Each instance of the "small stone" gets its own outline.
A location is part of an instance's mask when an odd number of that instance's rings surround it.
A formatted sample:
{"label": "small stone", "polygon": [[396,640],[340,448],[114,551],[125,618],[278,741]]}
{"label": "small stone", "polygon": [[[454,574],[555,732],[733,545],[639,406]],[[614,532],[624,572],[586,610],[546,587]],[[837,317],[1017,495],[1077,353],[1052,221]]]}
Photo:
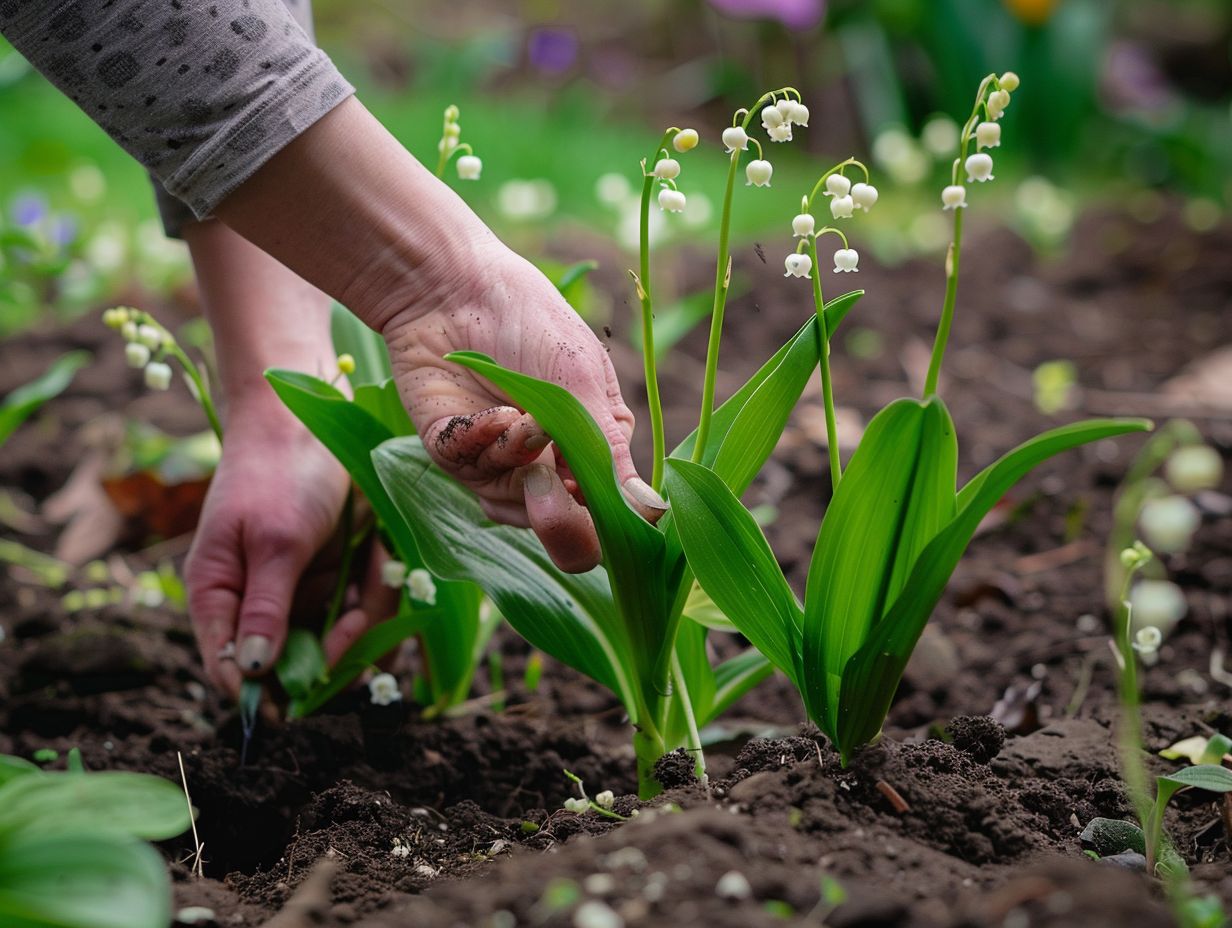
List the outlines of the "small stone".
{"label": "small stone", "polygon": [[605,903],[593,900],[584,903],[574,912],[573,921],[575,928],[624,928],[625,923],[622,917]]}
{"label": "small stone", "polygon": [[609,873],[595,873],[586,877],[583,882],[583,887],[587,893],[594,895],[606,895],[612,893],[615,889],[615,880]]}
{"label": "small stone", "polygon": [[737,900],[748,899],[752,894],[752,888],[747,878],[738,871],[732,870],[724,874],[718,881],[715,887],[715,893],[722,898]]}

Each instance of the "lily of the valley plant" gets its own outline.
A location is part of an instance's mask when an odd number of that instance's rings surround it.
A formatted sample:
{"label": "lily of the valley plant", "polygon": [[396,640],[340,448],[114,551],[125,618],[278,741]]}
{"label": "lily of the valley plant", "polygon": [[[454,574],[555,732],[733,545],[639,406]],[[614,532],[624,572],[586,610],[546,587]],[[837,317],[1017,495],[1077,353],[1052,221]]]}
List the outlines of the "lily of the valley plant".
{"label": "lily of the valley plant", "polygon": [[[1009,74],[987,76],[980,85],[972,112],[961,131],[961,149],[942,197],[943,207],[953,213],[953,238],[947,255],[945,297],[922,398],[897,399],[874,417],[843,472],[828,367],[829,343],[837,323],[834,310],[823,303],[820,274],[811,276],[821,368],[833,493],[812,555],[803,605],[789,586],[760,528],[739,501],[739,490],[698,462],[670,461],[666,483],[675,523],[692,571],[720,610],[799,689],[808,715],[836,745],[845,764],[857,748],[877,738],[911,652],[981,519],[1030,468],[1056,453],[1094,440],[1150,427],[1141,420],[1094,420],[1058,428],[1025,443],[975,476],[961,491],[956,484],[957,445],[954,426],[936,388],[955,309],[963,218],[967,205],[967,184],[992,179],[992,158],[981,149],[1000,144],[999,120],[1019,79]],[[817,262],[817,238],[834,230],[813,231],[812,209],[822,188],[831,197],[830,212],[836,220],[850,215],[859,202],[843,176],[847,163],[819,179],[793,226],[802,243],[787,261],[787,273],[807,277]],[[846,247],[835,256],[836,270],[856,269]]]}

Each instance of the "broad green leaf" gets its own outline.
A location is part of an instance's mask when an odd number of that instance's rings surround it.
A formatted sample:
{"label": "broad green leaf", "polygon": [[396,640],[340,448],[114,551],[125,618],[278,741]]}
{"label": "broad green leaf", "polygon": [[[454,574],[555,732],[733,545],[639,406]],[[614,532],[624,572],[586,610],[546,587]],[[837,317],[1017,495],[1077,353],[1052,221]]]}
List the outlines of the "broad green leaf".
{"label": "broad green leaf", "polygon": [[438,577],[474,582],[486,592],[512,626],[533,645],[610,688],[632,713],[637,709],[636,685],[625,668],[631,665],[628,640],[614,608],[607,576],[600,567],[581,575],[560,574],[530,530],[494,525],[485,517],[475,496],[434,467],[419,438],[400,438],[385,443],[372,454],[375,466],[408,529],[416,534],[425,564]]}
{"label": "broad green leaf", "polygon": [[10,755],[0,755],[0,787],[4,786],[9,781],[25,775],[41,773],[41,768],[35,764],[22,758]]}
{"label": "broad green leaf", "polygon": [[329,678],[324,653],[320,642],[315,634],[307,629],[297,628],[289,632],[283,652],[276,665],[276,673],[283,688],[292,700],[302,700],[316,687],[326,682]]}
{"label": "broad green leaf", "polygon": [[843,671],[840,721],[837,735],[841,751],[849,751],[877,736],[913,648],[980,522],[1006,492],[1041,461],[1079,445],[1145,429],[1151,425],[1146,420],[1112,419],[1086,421],[1052,430],[1024,443],[981,472],[958,495],[957,513],[920,554],[901,593]]}
{"label": "broad green leaf", "polygon": [[1232,770],[1216,764],[1203,764],[1180,769],[1158,779],[1177,785],[1181,788],[1190,787],[1218,793],[1232,792]]}
{"label": "broad green leaf", "polygon": [[388,351],[382,337],[363,323],[352,313],[336,301],[331,308],[331,333],[336,354],[350,354],[355,359],[356,369],[348,378],[354,387],[366,384],[382,384],[393,376]]}
{"label": "broad green leaf", "polygon": [[556,282],[557,290],[568,299],[570,289],[583,280],[593,271],[599,267],[598,261],[591,259],[576,262],[563,270]]}
{"label": "broad green leaf", "polygon": [[171,922],[171,893],[165,865],[159,853],[141,842],[122,835],[85,832],[64,834],[33,829],[0,838],[0,924],[7,928],[165,928]]}
{"label": "broad green leaf", "polygon": [[391,378],[380,384],[362,384],[355,387],[353,402],[384,425],[394,437],[399,437],[416,434],[414,427],[398,392],[395,381]]}
{"label": "broad green leaf", "polygon": [[[432,695],[432,704],[442,709],[464,700],[468,694],[480,655],[476,653],[491,632],[491,627],[480,624],[480,609],[483,596],[479,587],[469,583],[452,583],[447,605],[449,612],[426,624],[420,634],[420,644],[428,664],[429,688]],[[437,609],[445,603],[438,585]]]}
{"label": "broad green leaf", "polygon": [[1133,822],[1097,817],[1090,821],[1080,834],[1080,840],[1091,847],[1101,858],[1129,851],[1145,854],[1145,837],[1141,828]]}
{"label": "broad green leaf", "polygon": [[843,667],[857,651],[902,588],[918,554],[954,514],[957,446],[952,422],[942,402],[936,397],[924,402],[904,398],[890,404],[872,419],[827,509],[809,568],[804,612],[803,675],[805,702],[814,718],[831,733],[835,732]]}
{"label": "broad green leaf", "polygon": [[438,607],[426,610],[405,611],[390,619],[373,626],[346,651],[329,673],[327,681],[313,687],[305,697],[291,702],[288,712],[289,718],[302,718],[314,713],[347,687],[362,673],[395,648],[403,641],[421,632],[425,626],[434,621],[448,621]]}
{"label": "broad green leaf", "polygon": [[0,789],[0,835],[27,829],[46,835],[79,832],[122,834],[153,840],[161,840],[179,835],[190,826],[187,802],[179,787],[168,781],[152,775],[115,771],[105,771],[88,774],[49,773],[12,779]]}
{"label": "broad green leaf", "polygon": [[[704,627],[691,622],[679,623],[675,646],[689,700],[696,722],[700,726],[714,700],[716,686],[714,675],[707,653],[707,631]],[[670,700],[666,724],[661,731],[666,745],[686,743],[688,730],[681,697]],[[681,696],[673,680],[673,691],[677,696]]]}
{"label": "broad green leaf", "polygon": [[42,374],[34,380],[15,389],[0,402],[0,444],[4,443],[16,428],[44,403],[60,393],[70,384],[76,372],[91,360],[90,352],[79,350],[62,355]]}
{"label": "broad green leaf", "polygon": [[1225,756],[1232,752],[1232,739],[1220,733],[1216,733],[1209,740],[1199,759],[1197,764],[1219,764]]}
{"label": "broad green leaf", "polygon": [[801,610],[760,528],[717,474],[702,465],[671,459],[667,469],[666,484],[680,538],[691,569],[718,607],[761,653],[792,680],[798,681],[798,657],[801,620]]}
{"label": "broad green leaf", "polygon": [[709,629],[726,632],[736,632],[737,628],[695,580],[691,585],[681,614],[686,618]]}
{"label": "broad green leaf", "polygon": [[[596,528],[608,572],[615,578],[613,592],[630,636],[634,662],[665,670],[670,647],[668,615],[670,606],[666,585],[663,535],[629,506],[618,483],[609,443],[589,413],[572,394],[560,386],[505,369],[483,355],[473,352],[454,352],[445,358],[476,372],[508,394],[523,409],[530,413],[562,452],[580,486]],[[648,704],[655,702],[655,682],[644,669],[640,681]]]}

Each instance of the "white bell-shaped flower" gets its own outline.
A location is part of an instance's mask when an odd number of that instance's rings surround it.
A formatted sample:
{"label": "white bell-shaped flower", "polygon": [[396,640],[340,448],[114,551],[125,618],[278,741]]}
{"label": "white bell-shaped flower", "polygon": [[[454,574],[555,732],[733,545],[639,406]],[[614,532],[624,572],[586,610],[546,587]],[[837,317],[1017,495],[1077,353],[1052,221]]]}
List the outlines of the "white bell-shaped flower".
{"label": "white bell-shaped flower", "polygon": [[1161,631],[1157,626],[1151,625],[1137,629],[1132,647],[1144,656],[1153,655],[1157,652],[1164,638]]}
{"label": "white bell-shaped flower", "polygon": [[131,319],[127,319],[121,322],[120,330],[122,337],[127,341],[135,341],[138,337],[138,326],[137,322]]}
{"label": "white bell-shaped flower", "polygon": [[808,127],[809,113],[808,107],[799,101],[790,101],[789,117],[790,121],[801,127]]}
{"label": "white bell-shaped flower", "polygon": [[1139,525],[1143,538],[1152,549],[1162,553],[1176,553],[1186,549],[1201,520],[1198,510],[1187,498],[1177,495],[1170,496],[1149,500],[1143,505],[1139,519]]}
{"label": "white bell-shaped flower", "polygon": [[826,179],[826,194],[835,197],[841,197],[849,194],[852,186],[850,179],[841,174],[835,173],[830,175]]}
{"label": "white bell-shaped flower", "polygon": [[746,185],[770,187],[773,170],[773,166],[769,161],[761,159],[753,159],[746,167]]}
{"label": "white bell-shaped flower", "polygon": [[432,575],[426,569],[417,568],[410,571],[406,582],[406,586],[411,599],[429,605],[436,605],[437,591]]}
{"label": "white bell-shaped flower", "polygon": [[859,256],[856,250],[849,248],[844,248],[836,251],[834,255],[835,272],[858,272],[858,267]]}
{"label": "white bell-shaped flower", "polygon": [[138,325],[136,340],[143,344],[149,349],[154,350],[160,347],[163,339],[161,331],[155,325],[145,324]]}
{"label": "white bell-shaped flower", "polygon": [[406,581],[408,572],[405,564],[395,559],[389,559],[382,564],[380,573],[382,585],[394,589],[400,589]]}
{"label": "white bell-shaped flower", "polygon": [[1007,71],[1000,76],[998,83],[1003,90],[1010,92],[1016,91],[1020,85],[1020,78],[1014,71]]}
{"label": "white bell-shaped flower", "polygon": [[846,218],[850,218],[853,214],[855,206],[853,197],[849,194],[842,196],[836,196],[831,199],[830,204],[830,208],[833,218],[837,219]]}
{"label": "white bell-shaped flower", "polygon": [[699,141],[699,134],[695,129],[689,128],[685,128],[676,134],[672,139],[673,146],[677,152],[683,153],[691,150],[696,147]]}
{"label": "white bell-shaped flower", "polygon": [[1187,603],[1183,591],[1174,583],[1164,580],[1142,580],[1135,583],[1130,593],[1131,617],[1132,628],[1136,630],[1147,627],[1156,627],[1166,634],[1184,617],[1187,611]]}
{"label": "white bell-shaped flower", "polygon": [[661,209],[666,212],[683,212],[686,206],[686,199],[685,194],[677,190],[669,188],[664,188],[659,192],[658,201]]}
{"label": "white bell-shaped flower", "polygon": [[806,237],[812,235],[815,229],[815,218],[810,214],[806,213],[802,213],[795,216],[792,221],[793,237]]}
{"label": "white bell-shaped flower", "polygon": [[877,189],[873,185],[866,183],[855,183],[851,189],[851,196],[856,206],[868,212],[877,201],[879,196]]}
{"label": "white bell-shaped flower", "polygon": [[382,673],[373,677],[368,684],[371,703],[380,706],[387,706],[401,701],[402,697],[396,678],[392,674]]}
{"label": "white bell-shaped flower", "polygon": [[172,377],[172,370],[168,364],[161,362],[151,362],[145,367],[144,378],[146,384],[150,389],[164,391],[169,389]]}
{"label": "white bell-shaped flower", "polygon": [[812,260],[808,254],[792,253],[785,257],[785,277],[793,277],[811,279]]}
{"label": "white bell-shaped flower", "polygon": [[615,798],[613,791],[609,790],[603,790],[596,794],[595,799],[596,804],[605,809],[611,810],[614,804]]}
{"label": "white bell-shaped flower", "polygon": [[1184,493],[1192,493],[1218,487],[1223,477],[1223,461],[1218,452],[1208,445],[1197,444],[1182,447],[1172,453],[1165,464],[1165,474],[1170,484],[1177,490]]}
{"label": "white bell-shaped flower", "polygon": [[984,182],[994,179],[992,172],[993,168],[993,159],[987,153],[977,153],[968,156],[965,162],[965,168],[967,175],[967,182]]}
{"label": "white bell-shaped flower", "polygon": [[480,158],[471,154],[461,155],[457,160],[456,167],[457,173],[459,178],[465,180],[479,180],[482,169],[482,162]]}
{"label": "white bell-shaped flower", "polygon": [[999,146],[1001,141],[1001,126],[998,122],[983,121],[976,127],[976,134],[977,150]]}
{"label": "white bell-shaped flower", "polygon": [[961,185],[948,185],[943,190],[941,196],[944,210],[953,210],[966,207],[966,188]]}
{"label": "white bell-shaped flower", "polygon": [[1010,103],[1011,97],[1009,91],[1004,89],[1000,89],[989,94],[986,103],[986,107],[988,118],[992,120],[999,120]]}
{"label": "white bell-shaped flower", "polygon": [[771,104],[764,107],[761,111],[761,118],[763,128],[768,131],[774,128],[782,125],[787,121],[776,105]]}
{"label": "white bell-shaped flower", "polygon": [[656,178],[668,180],[673,179],[679,176],[681,168],[679,162],[672,158],[663,158],[655,163],[653,173]]}
{"label": "white bell-shaped flower", "polygon": [[785,98],[777,101],[775,106],[785,121],[790,122],[792,118],[793,102],[791,99]]}
{"label": "white bell-shaped flower", "polygon": [[150,361],[150,349],[145,345],[136,341],[131,341],[126,346],[125,356],[128,366],[135,368],[142,368]]}
{"label": "white bell-shaped flower", "polygon": [[767,134],[771,141],[776,142],[791,142],[793,137],[791,123],[785,123],[767,130]]}
{"label": "white bell-shaped flower", "polygon": [[749,139],[747,132],[740,126],[733,126],[724,130],[722,134],[722,141],[726,151],[729,154],[737,150],[747,150]]}

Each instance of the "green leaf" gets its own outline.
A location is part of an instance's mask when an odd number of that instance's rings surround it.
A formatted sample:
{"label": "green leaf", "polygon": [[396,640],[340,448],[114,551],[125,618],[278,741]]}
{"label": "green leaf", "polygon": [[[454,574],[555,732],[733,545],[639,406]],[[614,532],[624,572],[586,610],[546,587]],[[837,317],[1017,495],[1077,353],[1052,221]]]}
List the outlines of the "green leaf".
{"label": "green leaf", "polygon": [[793,681],[798,681],[801,610],[760,527],[718,475],[704,466],[669,458],[665,485],[671,502],[677,530],[691,569],[717,606],[763,655]]}
{"label": "green leaf", "polygon": [[663,535],[630,507],[618,483],[608,441],[589,413],[571,393],[557,385],[505,369],[487,357],[474,352],[455,352],[445,357],[488,379],[536,419],[562,452],[580,486],[596,528],[608,572],[615,578],[613,592],[632,643],[632,659],[643,668],[638,677],[648,704],[655,701],[653,668],[665,668],[670,649]]}
{"label": "green leaf", "polygon": [[530,530],[494,525],[485,517],[475,496],[434,467],[419,438],[402,438],[387,442],[373,453],[373,461],[406,527],[418,537],[423,561],[436,576],[476,583],[487,593],[510,624],[533,645],[611,689],[632,714],[638,709],[634,683],[626,668],[631,666],[628,641],[613,605],[607,576],[601,568],[579,575],[560,574]]}
{"label": "green leaf", "polygon": [[[421,633],[421,645],[428,663],[429,688],[432,706],[438,711],[463,701],[468,695],[482,650],[496,623],[481,623],[480,613],[483,597],[480,588],[470,583],[453,583],[447,607],[448,614],[426,624]],[[438,585],[438,606],[445,604]]]}
{"label": "green leaf", "polygon": [[166,839],[181,834],[190,824],[187,803],[179,787],[156,776],[118,771],[104,771],[86,774],[44,773],[38,776],[24,776],[8,781],[0,790],[0,835],[29,829],[45,835],[79,832],[122,834],[154,840]]}
{"label": "green leaf", "polygon": [[354,387],[366,384],[382,384],[393,376],[388,351],[382,336],[362,323],[353,313],[335,301],[331,309],[331,330],[335,354],[351,354],[356,361],[356,369],[348,378]]}
{"label": "green leaf", "polygon": [[1212,764],[1220,764],[1224,757],[1232,752],[1232,739],[1217,732],[1208,741],[1198,761],[1199,765]]}
{"label": "green leaf", "polygon": [[577,284],[582,281],[593,271],[599,267],[598,261],[591,259],[575,262],[575,263],[565,268],[556,281],[556,286],[559,292],[568,300],[571,289]]}
{"label": "green leaf", "polygon": [[1158,779],[1183,788],[1196,788],[1211,792],[1222,793],[1232,792],[1232,770],[1216,764],[1203,764],[1180,769]]}
{"label": "green leaf", "polygon": [[1080,840],[1097,852],[1101,858],[1129,851],[1145,854],[1145,837],[1143,831],[1137,824],[1127,821],[1098,817],[1091,820],[1080,834]]}
{"label": "green leaf", "polygon": [[42,772],[40,767],[20,757],[9,755],[0,755],[0,788],[12,780],[29,774]]}
{"label": "green leaf", "polygon": [[724,713],[738,700],[773,673],[774,667],[756,648],[750,648],[719,665],[714,671],[715,687],[713,701],[707,712],[700,715],[697,720],[699,726],[708,725]]}
{"label": "green leaf", "polygon": [[159,854],[147,845],[128,837],[87,832],[64,834],[32,830],[4,836],[0,844],[0,923],[7,928],[165,928],[171,922],[171,893],[165,865]]}
{"label": "green leaf", "polygon": [[840,325],[864,293],[863,289],[846,293],[824,304],[823,313],[826,319],[829,339],[833,339]]}
{"label": "green leaf", "polygon": [[737,632],[737,628],[699,584],[694,581],[691,585],[682,612],[683,617],[707,628],[725,632]]}
{"label": "green leaf", "polygon": [[904,399],[893,402],[872,419],[827,509],[810,565],[805,601],[802,660],[805,703],[814,719],[831,735],[836,731],[843,669],[901,590],[918,555],[954,513],[957,447],[953,424],[943,403],[935,396],[926,402]]}
{"label": "green leaf", "polygon": [[290,631],[281,656],[276,665],[277,676],[288,696],[293,700],[303,700],[315,687],[329,680],[325,656],[320,642],[315,634],[307,629],[297,628]]}
{"label": "green leaf", "polygon": [[840,750],[848,751],[873,739],[879,732],[908,659],[950,577],[982,519],[1015,483],[1041,462],[1061,452],[1086,443],[1150,428],[1147,420],[1109,419],[1087,421],[1051,430],[1017,447],[976,476],[958,495],[957,514],[920,554],[901,593],[843,672],[841,702],[842,707],[838,736]]}
{"label": "green leaf", "polygon": [[380,384],[363,384],[355,387],[353,401],[359,408],[367,412],[388,429],[394,437],[398,437],[417,434],[399,394],[395,381],[391,378]]}
{"label": "green leaf", "polygon": [[45,402],[62,392],[71,382],[76,372],[91,360],[90,353],[82,350],[67,353],[56,360],[47,371],[34,380],[15,389],[0,402],[0,444],[4,443],[15,430]]}

